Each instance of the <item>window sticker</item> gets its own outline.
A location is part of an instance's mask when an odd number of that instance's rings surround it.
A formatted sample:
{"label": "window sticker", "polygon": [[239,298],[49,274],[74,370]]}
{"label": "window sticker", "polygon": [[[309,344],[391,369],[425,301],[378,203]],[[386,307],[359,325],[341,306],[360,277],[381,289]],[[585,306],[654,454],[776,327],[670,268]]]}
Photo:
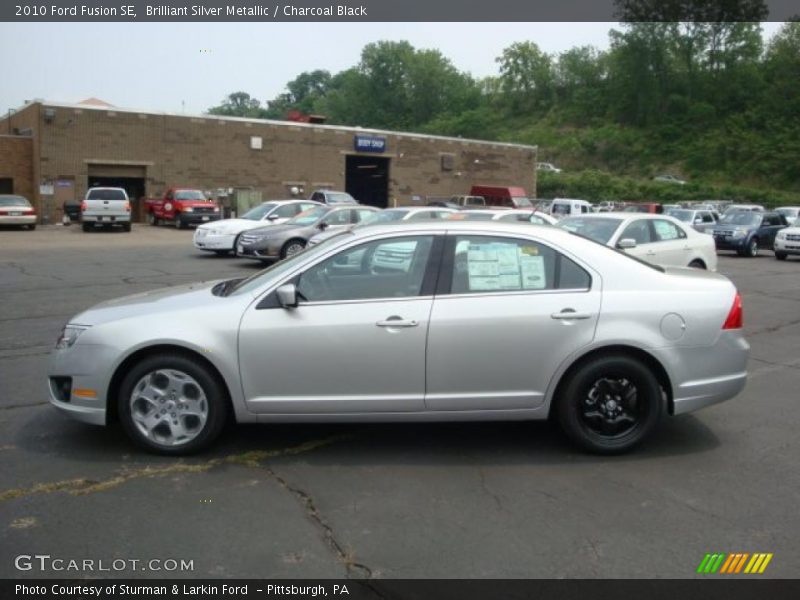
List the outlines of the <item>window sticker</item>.
{"label": "window sticker", "polygon": [[667,221],[655,220],[654,223],[655,229],[659,239],[663,241],[677,239],[678,233],[675,227]]}
{"label": "window sticker", "polygon": [[533,290],[546,288],[546,281],[544,259],[539,253],[538,247],[534,245],[522,246],[512,243],[503,243],[493,242],[489,243],[468,244],[467,248],[469,287],[471,291]]}

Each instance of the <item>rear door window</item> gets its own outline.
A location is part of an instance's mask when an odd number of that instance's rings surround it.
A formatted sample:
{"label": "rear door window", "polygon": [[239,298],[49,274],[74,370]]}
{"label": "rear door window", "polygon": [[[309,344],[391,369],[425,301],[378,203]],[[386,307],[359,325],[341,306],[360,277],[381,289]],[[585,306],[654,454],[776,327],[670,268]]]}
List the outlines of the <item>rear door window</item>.
{"label": "rear door window", "polygon": [[654,242],[653,233],[650,226],[649,220],[645,219],[640,219],[634,221],[627,226],[621,235],[619,239],[634,239],[638,245],[648,244]]}

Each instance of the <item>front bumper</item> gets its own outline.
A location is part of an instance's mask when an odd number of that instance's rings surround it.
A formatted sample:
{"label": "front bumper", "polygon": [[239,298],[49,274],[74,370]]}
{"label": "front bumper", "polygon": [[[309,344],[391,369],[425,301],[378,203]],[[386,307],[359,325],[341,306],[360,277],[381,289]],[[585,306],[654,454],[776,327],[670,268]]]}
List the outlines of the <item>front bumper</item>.
{"label": "front bumper", "polygon": [[726,237],[714,235],[715,246],[717,250],[733,250],[738,251],[747,248],[748,236],[736,238],[726,236]]}
{"label": "front bumper", "polygon": [[[96,425],[105,425],[107,421],[107,393],[113,368],[113,358],[116,354],[116,349],[106,345],[84,344],[76,343],[73,347],[57,350],[51,353],[47,372],[48,380],[49,402],[60,411],[79,421]],[[69,385],[65,384],[63,380],[69,380]]]}
{"label": "front bumper", "polygon": [[777,253],[789,254],[794,255],[800,255],[800,240],[789,240],[783,239],[783,240],[776,238],[773,249]]}
{"label": "front bumper", "polygon": [[232,251],[236,234],[211,234],[203,229],[196,229],[193,239],[193,244],[197,249],[211,251]]}
{"label": "front bumper", "polygon": [[220,213],[193,213],[179,213],[178,217],[180,221],[184,226],[189,225],[197,225],[216,221],[220,219]]}
{"label": "front bumper", "polygon": [[248,258],[258,260],[272,260],[280,258],[280,253],[281,245],[273,243],[266,242],[262,243],[252,244],[246,246],[240,243],[237,245],[237,255],[244,258]]}

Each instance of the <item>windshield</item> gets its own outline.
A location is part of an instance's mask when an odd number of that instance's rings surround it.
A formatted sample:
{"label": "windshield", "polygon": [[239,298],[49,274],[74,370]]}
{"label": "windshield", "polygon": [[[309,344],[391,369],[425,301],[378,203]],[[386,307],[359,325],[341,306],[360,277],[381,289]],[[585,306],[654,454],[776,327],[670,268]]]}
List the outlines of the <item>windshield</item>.
{"label": "windshield", "polygon": [[355,203],[355,200],[350,195],[346,193],[336,192],[326,192],[327,201],[329,204],[346,203]]}
{"label": "windshield", "polygon": [[31,205],[29,201],[25,198],[20,196],[5,196],[0,198],[0,206],[25,206],[30,207]]}
{"label": "windshield", "polygon": [[225,295],[237,295],[254,291],[266,283],[273,278],[278,277],[294,268],[298,262],[327,250],[331,243],[345,235],[353,235],[350,231],[344,230],[335,235],[333,235],[326,239],[315,245],[308,246],[303,250],[282,260],[277,262],[247,278],[240,281],[230,288]]}
{"label": "windshield", "polygon": [[570,215],[570,203],[554,202],[551,207],[551,214],[556,215]]}
{"label": "windshield", "polygon": [[622,219],[606,218],[589,218],[575,217],[561,220],[557,226],[602,244],[607,244],[621,223]]}
{"label": "windshield", "polygon": [[242,215],[241,218],[244,219],[256,221],[259,221],[278,205],[274,203],[265,203],[251,209]]}
{"label": "windshield", "polygon": [[512,203],[517,207],[532,207],[533,205],[530,199],[526,197],[512,197]]}
{"label": "windshield", "polygon": [[326,215],[331,210],[327,207],[320,206],[314,207],[302,212],[295,217],[286,222],[287,225],[296,225],[303,226],[312,225]]}
{"label": "windshield", "polygon": [[732,212],[729,212],[722,216],[719,222],[720,224],[733,225],[754,226],[760,224],[761,220],[761,216],[757,213],[749,211],[736,211]]}
{"label": "windshield", "polygon": [[775,211],[787,217],[797,217],[800,212],[800,209],[796,208],[779,208]]}
{"label": "windshield", "polygon": [[90,189],[87,196],[87,200],[127,200],[125,191],[121,189],[107,188],[102,188],[98,189]]}
{"label": "windshield", "polygon": [[175,200],[193,200],[206,201],[208,200],[202,192],[198,190],[180,190],[175,192]]}
{"label": "windshield", "polygon": [[671,209],[667,211],[666,210],[666,214],[683,222],[693,222],[694,211],[689,210],[677,209]]}

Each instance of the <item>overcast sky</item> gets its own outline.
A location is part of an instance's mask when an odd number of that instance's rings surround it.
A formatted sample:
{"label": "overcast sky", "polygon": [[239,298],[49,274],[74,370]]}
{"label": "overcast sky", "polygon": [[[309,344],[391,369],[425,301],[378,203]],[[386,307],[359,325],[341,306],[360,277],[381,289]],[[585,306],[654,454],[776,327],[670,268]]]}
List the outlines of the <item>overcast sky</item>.
{"label": "overcast sky", "polygon": [[[1,23],[0,28],[0,111],[21,106],[27,100],[40,97],[51,101],[74,102],[94,96],[120,107],[172,112],[199,113],[220,102],[229,92],[246,91],[263,102],[282,92],[286,82],[305,70],[325,69],[333,73],[357,64],[363,45],[378,40],[407,40],[417,48],[438,48],[459,69],[480,77],[498,73],[495,58],[514,41],[534,40],[545,52],[559,52],[581,44],[607,48],[609,31],[616,23],[357,23],[205,24],[141,23],[101,24],[67,23],[21,24]],[[780,23],[764,23],[764,33],[767,38],[780,28]]]}

